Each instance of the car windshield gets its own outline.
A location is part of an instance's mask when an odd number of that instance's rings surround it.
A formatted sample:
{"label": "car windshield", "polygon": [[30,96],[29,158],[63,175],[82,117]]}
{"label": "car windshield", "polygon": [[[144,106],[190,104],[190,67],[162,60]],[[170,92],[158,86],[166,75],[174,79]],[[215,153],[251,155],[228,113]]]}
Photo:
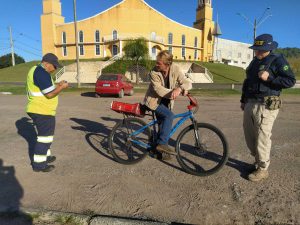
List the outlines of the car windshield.
{"label": "car windshield", "polygon": [[99,78],[99,80],[112,81],[118,80],[118,75],[101,75]]}

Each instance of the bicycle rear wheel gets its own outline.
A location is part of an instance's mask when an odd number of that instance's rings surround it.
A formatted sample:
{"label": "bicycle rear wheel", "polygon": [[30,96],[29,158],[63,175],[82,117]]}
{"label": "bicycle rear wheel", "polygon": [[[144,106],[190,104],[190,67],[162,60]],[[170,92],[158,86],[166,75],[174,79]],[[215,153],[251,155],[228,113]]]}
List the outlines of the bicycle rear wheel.
{"label": "bicycle rear wheel", "polygon": [[133,164],[138,162],[145,158],[148,152],[147,147],[136,143],[137,142],[145,143],[143,145],[149,144],[151,136],[151,131],[149,127],[146,128],[134,136],[129,136],[134,132],[138,130],[147,125],[145,122],[137,118],[126,118],[115,125],[112,130],[109,136],[109,147],[112,154],[116,161],[123,164]]}
{"label": "bicycle rear wheel", "polygon": [[195,126],[191,125],[182,130],[177,139],[176,146],[177,156],[177,160],[183,169],[187,172],[194,175],[201,176],[207,176],[215,173],[221,169],[225,164],[227,162],[229,153],[228,149],[228,145],[224,135],[219,129],[210,124],[202,123],[198,123],[198,134],[199,138],[200,146],[197,146],[197,142],[195,136],[195,132],[194,127]]}

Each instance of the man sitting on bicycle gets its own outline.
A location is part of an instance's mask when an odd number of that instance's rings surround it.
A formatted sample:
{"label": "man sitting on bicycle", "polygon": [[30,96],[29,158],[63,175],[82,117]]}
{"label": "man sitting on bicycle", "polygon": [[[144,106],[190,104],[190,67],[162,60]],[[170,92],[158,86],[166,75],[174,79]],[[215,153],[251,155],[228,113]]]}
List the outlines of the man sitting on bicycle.
{"label": "man sitting on bicycle", "polygon": [[158,121],[159,127],[158,138],[157,143],[156,150],[162,153],[169,153],[169,154],[174,152],[168,146],[169,135],[171,131],[172,127],[172,123],[174,118],[174,114],[171,110],[174,105],[174,101],[179,94],[186,95],[188,90],[192,89],[192,84],[190,80],[187,79],[178,66],[172,64],[173,60],[173,55],[166,50],[162,50],[157,56],[156,65],[150,73],[150,84],[146,93],[144,100],[144,104],[150,109],[154,111]]}

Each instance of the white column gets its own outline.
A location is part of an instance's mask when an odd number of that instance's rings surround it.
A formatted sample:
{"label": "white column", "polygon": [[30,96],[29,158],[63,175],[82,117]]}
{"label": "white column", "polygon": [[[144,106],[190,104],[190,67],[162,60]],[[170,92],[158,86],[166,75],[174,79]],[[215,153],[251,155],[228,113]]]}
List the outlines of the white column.
{"label": "white column", "polygon": [[104,42],[103,47],[103,57],[106,57],[106,46]]}
{"label": "white column", "polygon": [[152,50],[150,40],[148,43],[149,52],[149,56],[152,57]]}

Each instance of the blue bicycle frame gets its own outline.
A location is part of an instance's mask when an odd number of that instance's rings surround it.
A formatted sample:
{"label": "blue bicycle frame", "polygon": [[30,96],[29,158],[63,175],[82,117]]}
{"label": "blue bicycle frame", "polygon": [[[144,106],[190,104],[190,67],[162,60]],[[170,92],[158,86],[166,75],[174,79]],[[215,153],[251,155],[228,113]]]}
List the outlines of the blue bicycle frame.
{"label": "blue bicycle frame", "polygon": [[[174,119],[178,118],[182,118],[172,127],[172,129],[169,135],[169,139],[176,131],[185,121],[189,119],[193,119],[194,118],[192,110],[187,112],[175,115],[174,118]],[[138,130],[129,135],[129,138],[133,136],[137,135],[142,132],[147,128],[151,126],[155,126],[158,122],[157,120],[153,120],[145,126],[144,126]],[[150,144],[147,144],[143,142],[141,142],[137,140],[131,139],[132,142],[137,144],[148,149],[152,147]]]}

